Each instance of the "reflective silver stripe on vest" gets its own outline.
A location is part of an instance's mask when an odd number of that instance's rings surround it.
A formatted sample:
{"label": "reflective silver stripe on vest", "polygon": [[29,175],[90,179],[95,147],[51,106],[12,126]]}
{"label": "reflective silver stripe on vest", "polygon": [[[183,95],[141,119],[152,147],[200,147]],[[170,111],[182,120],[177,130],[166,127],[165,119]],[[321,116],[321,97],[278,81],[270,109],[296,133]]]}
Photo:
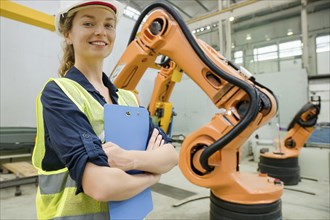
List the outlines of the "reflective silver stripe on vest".
{"label": "reflective silver stripe on vest", "polygon": [[[64,172],[62,173],[50,175],[39,175],[39,186],[41,194],[53,194],[58,193],[64,190],[65,187],[76,187],[76,183],[75,182],[68,174],[68,172]],[[63,183],[65,183],[66,181],[66,185],[64,187]]]}
{"label": "reflective silver stripe on vest", "polygon": [[59,217],[53,219],[55,220],[108,220],[110,219],[108,211],[107,213],[99,213],[91,214],[79,215],[73,216]]}

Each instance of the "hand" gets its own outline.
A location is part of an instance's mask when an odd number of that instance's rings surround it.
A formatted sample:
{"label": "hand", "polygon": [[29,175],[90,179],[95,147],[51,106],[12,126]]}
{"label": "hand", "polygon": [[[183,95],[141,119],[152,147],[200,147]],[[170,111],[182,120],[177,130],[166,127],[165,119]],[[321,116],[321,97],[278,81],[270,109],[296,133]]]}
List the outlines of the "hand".
{"label": "hand", "polygon": [[117,145],[111,142],[107,142],[101,146],[108,157],[108,162],[110,166],[111,167],[115,167],[120,169],[124,171],[126,171],[134,169],[134,161],[131,159],[130,159],[128,151],[123,149]]}
{"label": "hand", "polygon": [[149,140],[148,145],[146,151],[154,150],[160,147],[160,146],[164,145],[164,141],[162,137],[162,135],[160,135],[158,130],[156,129],[154,129],[152,134]]}

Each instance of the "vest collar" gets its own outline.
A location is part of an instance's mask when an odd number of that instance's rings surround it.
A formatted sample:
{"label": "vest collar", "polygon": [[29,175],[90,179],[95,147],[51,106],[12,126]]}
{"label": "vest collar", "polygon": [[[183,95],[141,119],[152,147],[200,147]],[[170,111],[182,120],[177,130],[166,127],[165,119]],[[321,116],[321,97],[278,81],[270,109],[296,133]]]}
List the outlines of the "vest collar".
{"label": "vest collar", "polygon": [[[81,72],[77,68],[73,66],[66,74],[65,77],[77,82],[78,83],[89,92],[92,93],[94,92],[99,93],[94,87]],[[102,78],[102,80],[105,86],[109,88],[111,98],[114,103],[118,103],[118,97],[117,93],[118,89],[117,88],[109,79],[105,73],[103,73]]]}

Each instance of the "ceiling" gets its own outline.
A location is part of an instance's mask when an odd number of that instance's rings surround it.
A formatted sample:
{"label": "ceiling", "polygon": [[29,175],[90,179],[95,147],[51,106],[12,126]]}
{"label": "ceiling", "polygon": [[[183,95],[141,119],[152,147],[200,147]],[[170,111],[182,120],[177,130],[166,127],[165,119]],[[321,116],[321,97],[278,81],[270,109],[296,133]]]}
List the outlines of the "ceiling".
{"label": "ceiling", "polygon": [[[180,14],[185,21],[189,20],[190,19],[195,18],[208,13],[213,12],[218,10],[218,0],[163,0],[159,1],[147,0],[117,0],[120,2],[137,10],[141,12],[145,7],[154,2],[163,2],[167,3],[176,9]],[[229,0],[230,4],[234,4],[245,0]]]}
{"label": "ceiling", "polygon": [[[142,12],[145,7],[155,2],[163,2],[168,4],[175,8],[179,13],[182,17],[185,22],[204,15],[212,12],[219,11],[219,2],[223,3],[223,8],[228,7],[228,2],[232,8],[239,5],[238,4],[244,5],[244,3],[251,0],[156,0],[116,0],[122,3],[126,6],[130,6],[140,12]],[[284,3],[279,6],[266,8],[260,11],[256,11],[252,13],[243,16],[235,17],[235,22],[232,22],[234,31],[240,31],[246,29],[250,29],[256,26],[275,21],[283,20],[288,19],[295,16],[300,16],[301,12],[301,0],[271,0],[274,1],[284,1]],[[329,10],[329,0],[307,0],[308,4],[307,11],[311,13],[322,10]]]}

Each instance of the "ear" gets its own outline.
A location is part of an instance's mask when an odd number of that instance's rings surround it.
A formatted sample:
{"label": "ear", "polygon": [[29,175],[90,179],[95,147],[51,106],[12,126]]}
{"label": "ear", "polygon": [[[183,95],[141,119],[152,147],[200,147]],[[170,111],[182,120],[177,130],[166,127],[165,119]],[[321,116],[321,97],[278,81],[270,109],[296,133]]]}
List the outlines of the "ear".
{"label": "ear", "polygon": [[68,45],[72,45],[73,43],[71,39],[71,36],[69,32],[66,32],[64,35],[65,41]]}

